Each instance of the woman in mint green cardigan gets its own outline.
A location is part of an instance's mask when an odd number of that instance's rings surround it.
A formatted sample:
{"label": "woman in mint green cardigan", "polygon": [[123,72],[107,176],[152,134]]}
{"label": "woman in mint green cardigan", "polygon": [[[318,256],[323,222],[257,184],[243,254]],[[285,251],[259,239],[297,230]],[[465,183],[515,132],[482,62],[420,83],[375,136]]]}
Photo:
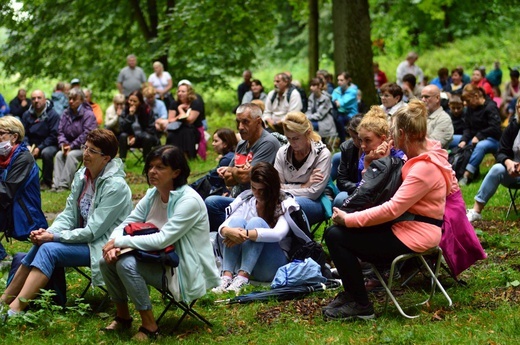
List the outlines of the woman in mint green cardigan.
{"label": "woman in mint green cardigan", "polygon": [[[134,339],[143,340],[157,335],[158,327],[154,318],[147,285],[162,288],[163,269],[161,264],[137,261],[134,255],[118,255],[123,248],[133,248],[147,251],[163,249],[173,244],[179,257],[179,263],[176,276],[179,282],[181,300],[190,302],[206,294],[206,290],[217,286],[220,282],[209,237],[209,223],[205,205],[199,194],[186,184],[190,170],[183,152],[176,147],[167,145],[156,148],[147,156],[144,169],[149,184],[153,186],[140,201],[125,221],[115,229],[103,250],[104,260],[101,261],[101,270],[109,293],[116,306],[116,319],[105,329],[117,331],[131,328],[132,319],[129,312],[128,299],[132,301],[141,316],[142,323]],[[142,236],[124,236],[123,232],[125,225],[137,222],[150,222],[162,231],[150,235]]]}

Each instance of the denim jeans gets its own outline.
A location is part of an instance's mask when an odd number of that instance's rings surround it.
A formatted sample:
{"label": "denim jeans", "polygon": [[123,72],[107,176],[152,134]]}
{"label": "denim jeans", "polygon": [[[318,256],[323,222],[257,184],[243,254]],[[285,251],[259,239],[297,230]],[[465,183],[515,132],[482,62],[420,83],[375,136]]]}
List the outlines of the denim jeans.
{"label": "denim jeans", "polygon": [[340,143],[344,142],[346,139],[346,131],[345,127],[346,127],[350,120],[350,118],[347,114],[338,112],[338,115],[336,123],[337,130],[340,141]]}
{"label": "denim jeans", "polygon": [[457,147],[461,140],[462,136],[461,134],[454,134],[452,140],[449,145],[449,149],[453,149],[453,148]]}
{"label": "denim jeans", "polygon": [[138,311],[153,309],[152,308],[148,286],[149,284],[157,288],[162,288],[162,281],[163,273],[161,264],[151,263],[146,263],[137,261],[134,255],[121,255],[118,260],[113,264],[109,264],[103,259],[100,260],[100,269],[108,292],[112,300],[116,303],[128,303],[128,296]]}
{"label": "denim jeans", "polygon": [[3,245],[0,242],[0,261],[4,259],[7,255],[7,253]]}
{"label": "denim jeans", "polygon": [[[223,246],[223,271],[228,271],[234,273],[238,273],[238,271],[243,271],[253,276],[255,280],[265,282],[272,281],[278,268],[288,263],[288,260],[284,252],[277,243],[258,242],[247,240],[241,244],[231,247]],[[269,226],[261,217],[254,217],[247,221],[243,218],[231,217],[228,227],[239,227],[250,230],[257,228],[269,228]]]}
{"label": "denim jeans", "polygon": [[344,191],[343,191],[339,193],[338,193],[333,202],[333,207],[335,207],[340,208],[343,204],[343,203],[349,196],[348,192]]}
{"label": "denim jeans", "polygon": [[468,165],[466,166],[466,170],[473,174],[477,171],[478,168],[484,158],[485,154],[490,153],[496,153],[499,146],[499,142],[493,138],[489,137],[486,139],[482,140],[477,143],[470,158]]}
{"label": "denim jeans", "polygon": [[332,157],[332,162],[331,177],[333,181],[336,181],[338,173],[338,168],[340,163],[341,157],[341,152],[336,152]]}
{"label": "denim jeans", "polygon": [[219,226],[224,222],[226,218],[226,214],[225,210],[228,205],[235,199],[229,197],[215,196],[210,196],[205,199],[205,203],[208,213],[209,220],[210,226],[210,231],[218,231]]}
{"label": "denim jeans", "polygon": [[474,199],[479,203],[486,204],[489,200],[496,192],[500,184],[507,187],[515,183],[520,183],[520,177],[511,177],[507,172],[505,166],[500,163],[493,165],[493,166],[485,177]]}
{"label": "denim jeans", "polygon": [[80,244],[53,242],[46,242],[39,246],[35,245],[31,248],[21,263],[25,266],[38,268],[49,280],[55,268],[56,267],[90,266],[90,250],[88,244]]}
{"label": "denim jeans", "polygon": [[319,199],[315,200],[300,196],[296,196],[295,199],[297,203],[298,203],[308,219],[309,225],[314,225],[326,219],[324,214],[323,207]]}

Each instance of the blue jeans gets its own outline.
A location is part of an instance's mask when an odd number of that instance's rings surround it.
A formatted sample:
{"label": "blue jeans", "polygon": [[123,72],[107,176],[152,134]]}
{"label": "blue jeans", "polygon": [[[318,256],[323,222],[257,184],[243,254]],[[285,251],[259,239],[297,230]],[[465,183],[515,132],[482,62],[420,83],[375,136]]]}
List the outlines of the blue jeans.
{"label": "blue jeans", "polygon": [[304,197],[300,196],[296,196],[295,199],[297,203],[298,203],[308,219],[309,225],[314,225],[326,219],[324,214],[323,207],[319,199],[318,200],[314,200]]}
{"label": "blue jeans", "polygon": [[343,191],[339,193],[338,193],[333,202],[333,207],[335,207],[340,208],[343,204],[343,203],[349,196],[348,192],[344,191]]}
{"label": "blue jeans", "polygon": [[[238,273],[238,271],[243,271],[253,276],[255,280],[265,282],[272,281],[278,268],[288,263],[285,253],[277,243],[258,242],[247,240],[241,244],[231,247],[223,246],[223,263],[222,270],[234,273]],[[269,228],[269,226],[261,217],[253,217],[247,221],[243,218],[231,217],[228,227],[239,227],[250,230],[257,228]]]}
{"label": "blue jeans", "polygon": [[331,179],[334,181],[336,181],[338,173],[338,168],[340,163],[341,157],[341,152],[337,152],[332,156],[332,160]]}
{"label": "blue jeans", "polygon": [[453,149],[453,148],[457,147],[461,140],[462,136],[461,134],[454,134],[452,140],[449,145],[449,149]]}
{"label": "blue jeans", "polygon": [[473,174],[478,170],[479,166],[484,158],[485,154],[490,153],[496,153],[499,146],[499,142],[493,138],[489,137],[486,139],[482,140],[477,143],[470,158],[468,165],[466,166],[466,170]]}
{"label": "blue jeans", "polygon": [[148,285],[161,289],[163,273],[161,264],[138,262],[134,255],[123,255],[113,264],[109,264],[103,259],[100,260],[100,269],[108,292],[112,300],[116,303],[127,303],[129,296],[137,311],[148,310],[152,310],[152,305],[149,292]]}
{"label": "blue jeans", "polygon": [[210,196],[205,199],[205,203],[208,213],[209,220],[210,226],[210,231],[218,231],[219,226],[224,222],[226,218],[226,214],[225,210],[228,205],[235,199],[229,197],[217,196]]}
{"label": "blue jeans", "polygon": [[505,166],[500,163],[493,165],[493,166],[485,177],[474,199],[479,203],[486,204],[489,200],[496,192],[500,184],[507,187],[515,183],[520,183],[520,177],[511,177],[507,172]]}
{"label": "blue jeans", "polygon": [[0,261],[4,259],[7,255],[7,253],[3,245],[0,242]]}
{"label": "blue jeans", "polygon": [[346,132],[345,128],[348,123],[349,123],[350,119],[350,118],[347,114],[338,112],[338,116],[337,119],[336,124],[338,135],[340,139],[340,143],[344,142],[346,139]]}
{"label": "blue jeans", "polygon": [[38,268],[49,280],[55,268],[56,267],[90,266],[90,250],[88,244],[78,244],[54,242],[46,242],[39,246],[35,245],[32,247],[22,261],[23,266]]}

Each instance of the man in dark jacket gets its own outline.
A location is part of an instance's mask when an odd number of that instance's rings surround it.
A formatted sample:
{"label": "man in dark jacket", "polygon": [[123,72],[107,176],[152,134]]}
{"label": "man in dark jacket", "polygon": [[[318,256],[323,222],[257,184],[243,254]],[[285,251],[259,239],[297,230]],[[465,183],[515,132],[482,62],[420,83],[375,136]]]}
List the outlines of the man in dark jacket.
{"label": "man in dark jacket", "polygon": [[11,115],[15,116],[21,119],[24,112],[25,112],[30,108],[31,104],[31,100],[26,98],[26,90],[22,88],[18,90],[18,93],[16,97],[12,99],[10,103],[9,102],[10,111]]}
{"label": "man in dark jacket", "polygon": [[53,165],[53,160],[58,150],[58,145],[57,134],[60,117],[57,112],[53,109],[53,105],[52,101],[46,99],[44,92],[40,90],[36,90],[31,93],[32,105],[22,116],[22,120],[25,130],[25,141],[35,159],[42,158],[42,169],[43,177],[41,183],[41,190],[47,190],[52,187]]}

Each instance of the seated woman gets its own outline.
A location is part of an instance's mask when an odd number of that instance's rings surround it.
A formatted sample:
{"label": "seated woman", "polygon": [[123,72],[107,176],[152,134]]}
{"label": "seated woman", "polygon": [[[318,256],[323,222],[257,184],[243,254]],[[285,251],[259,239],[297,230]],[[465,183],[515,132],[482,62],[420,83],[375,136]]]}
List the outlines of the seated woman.
{"label": "seated woman", "polygon": [[[452,188],[452,169],[447,160],[447,153],[438,143],[426,139],[428,112],[423,103],[413,99],[409,104],[398,110],[393,117],[392,139],[390,143],[405,152],[409,159],[402,168],[403,183],[389,201],[369,209],[348,214],[335,207],[332,221],[336,224],[325,231],[325,240],[334,263],[342,280],[344,289],[323,311],[324,317],[330,319],[351,320],[356,318],[365,319],[374,318],[374,311],[368,297],[360,264],[358,258],[368,262],[379,263],[391,262],[398,255],[415,252],[423,252],[438,245],[441,239],[441,226],[444,212],[446,195]],[[399,222],[398,218],[406,212],[422,216],[421,220],[403,221]]]}
{"label": "seated woman", "polygon": [[229,291],[238,293],[244,285],[248,284],[250,276],[254,276],[256,281],[271,282],[279,268],[289,262],[280,244],[291,230],[284,215],[295,208],[299,208],[294,199],[281,191],[278,171],[270,163],[259,162],[251,170],[251,190],[247,190],[241,193],[229,206],[229,216],[219,228],[219,234],[224,240],[221,284],[211,291],[218,293]]}
{"label": "seated woman", "polygon": [[337,133],[336,127],[332,113],[333,108],[331,98],[327,93],[322,91],[323,87],[323,81],[319,78],[313,78],[310,83],[310,87],[311,93],[308,100],[308,108],[306,114],[307,118],[311,121],[314,130],[318,132],[323,138],[335,137]]}
{"label": "seated woman", "polygon": [[155,119],[152,110],[145,102],[141,91],[134,91],[128,97],[126,106],[122,114],[119,118],[119,128],[120,126],[119,142],[120,158],[125,162],[128,150],[130,147],[143,148],[143,157],[146,157],[153,147],[159,144],[156,134],[155,123]]}
{"label": "seated woman", "polygon": [[[487,96],[491,99],[495,97],[493,89],[491,85],[487,80],[485,77],[485,72],[483,69],[475,68],[473,71],[471,79],[471,84],[478,88],[482,88]],[[464,87],[463,91],[466,88]]]}
{"label": "seated woman", "polygon": [[218,195],[225,195],[229,194],[224,181],[217,172],[218,168],[228,166],[234,157],[236,147],[238,143],[237,136],[231,129],[225,128],[221,128],[214,132],[212,144],[214,149],[219,155],[219,161],[217,167],[211,170],[204,178],[207,177],[211,187],[211,193],[218,191]]}
{"label": "seated woman", "polygon": [[281,147],[277,153],[274,166],[279,173],[281,184],[281,188],[295,196],[298,203],[306,215],[310,225],[315,224],[325,219],[324,211],[320,200],[329,180],[331,168],[331,155],[325,144],[321,143],[320,135],[313,131],[311,123],[302,112],[289,112],[282,123],[285,135],[289,143]]}
{"label": "seated woman", "polygon": [[[363,115],[359,114],[353,117],[348,126],[348,133],[351,138],[340,145],[340,152],[335,154],[334,153],[332,167],[336,166],[337,176],[336,184],[339,191],[338,195],[335,197],[333,205],[336,207],[340,207],[345,199],[356,190],[359,181],[358,168],[361,149],[360,139],[357,130],[357,128],[363,118]],[[339,163],[334,163],[336,159]],[[334,173],[334,169],[331,175]]]}
{"label": "seated woman", "polygon": [[462,69],[458,67],[451,71],[451,77],[447,84],[443,87],[442,91],[446,92],[452,95],[456,95],[461,96],[462,94],[463,89],[466,84],[464,82],[463,78],[464,74]]}
{"label": "seated woman", "polygon": [[125,98],[123,94],[116,94],[113,98],[113,102],[107,109],[105,113],[105,128],[111,130],[116,136],[119,135],[119,116],[122,115],[125,103]]}
{"label": "seated woman", "polygon": [[[152,150],[146,158],[144,170],[149,184],[153,186],[139,202],[132,212],[113,232],[103,249],[103,258],[100,264],[106,287],[116,306],[116,319],[105,329],[116,331],[130,329],[132,320],[128,304],[128,297],[133,302],[141,317],[142,324],[134,339],[143,340],[157,335],[158,327],[155,321],[147,285],[163,288],[163,268],[161,264],[140,262],[132,255],[117,256],[123,248],[134,248],[149,251],[163,249],[173,244],[180,260],[177,273],[181,295],[184,301],[188,303],[205,295],[207,289],[218,286],[219,280],[209,236],[209,225],[207,213],[204,203],[198,194],[186,184],[191,171],[183,153],[179,148],[172,146],[161,146]],[[154,234],[143,236],[123,236],[123,230],[126,225],[135,222],[151,222],[162,230]]]}
{"label": "seated woman", "polygon": [[495,193],[501,183],[505,188],[520,182],[520,143],[517,138],[520,131],[520,98],[516,103],[516,116],[511,118],[508,126],[505,130],[501,137],[498,152],[496,156],[496,162],[486,175],[475,197],[475,202],[472,209],[468,209],[467,216],[470,222],[482,220],[481,213],[487,203]]}
{"label": "seated woman", "polygon": [[[41,200],[39,178],[39,170],[32,155],[23,141],[25,133],[23,124],[13,116],[0,117],[0,233],[5,233],[9,237],[15,233],[28,235],[34,228],[47,228],[47,222],[41,208]],[[0,261],[7,257],[7,253],[0,242]]]}
{"label": "seated woman", "polygon": [[262,84],[260,80],[256,79],[252,79],[251,82],[251,90],[246,92],[243,97],[242,100],[241,104],[250,103],[254,100],[260,100],[264,102],[267,96],[267,95],[264,91],[263,85]]}
{"label": "seated woman", "polygon": [[200,115],[203,110],[201,102],[198,101],[194,89],[189,85],[184,83],[178,86],[177,93],[177,100],[170,106],[169,119],[169,123],[167,127],[168,133],[166,144],[179,147],[186,155],[190,159],[196,158],[197,152],[196,146],[200,141],[201,133],[200,129],[203,128],[202,119]]}
{"label": "seated woman", "polygon": [[8,316],[12,316],[24,310],[29,300],[33,299],[49,280],[55,267],[88,266],[92,269],[92,285],[97,286],[103,285],[103,280],[99,269],[102,247],[108,239],[113,229],[125,219],[132,209],[131,191],[126,183],[122,160],[115,158],[117,151],[117,139],[111,131],[104,129],[96,129],[88,133],[85,144],[82,148],[84,155],[84,167],[76,173],[64,211],[58,215],[52,225],[46,230],[42,228],[31,232],[30,239],[34,245],[24,259],[10,284],[0,298],[1,303],[9,304]]}
{"label": "seated woman", "polygon": [[380,90],[381,90],[380,94],[381,102],[382,102],[381,107],[385,112],[390,117],[400,108],[405,104],[403,101],[403,90],[398,84],[394,83],[387,83],[382,85]]}
{"label": "seated woman", "polygon": [[463,176],[459,181],[459,185],[464,186],[470,183],[484,158],[485,154],[497,152],[501,135],[501,122],[499,112],[495,102],[487,98],[483,89],[472,84],[469,84],[464,87],[463,98],[467,106],[465,118],[465,126],[464,131],[458,146],[462,148],[470,144],[475,146]]}
{"label": "seated woman", "polygon": [[81,147],[85,142],[88,133],[97,127],[96,118],[89,103],[86,101],[85,94],[78,88],[72,88],[68,94],[69,100],[69,107],[63,112],[58,129],[58,145],[60,149],[55,157],[54,166],[54,178],[53,176],[54,191],[60,192],[69,189],[71,185],[79,163],[83,157],[83,153]]}

